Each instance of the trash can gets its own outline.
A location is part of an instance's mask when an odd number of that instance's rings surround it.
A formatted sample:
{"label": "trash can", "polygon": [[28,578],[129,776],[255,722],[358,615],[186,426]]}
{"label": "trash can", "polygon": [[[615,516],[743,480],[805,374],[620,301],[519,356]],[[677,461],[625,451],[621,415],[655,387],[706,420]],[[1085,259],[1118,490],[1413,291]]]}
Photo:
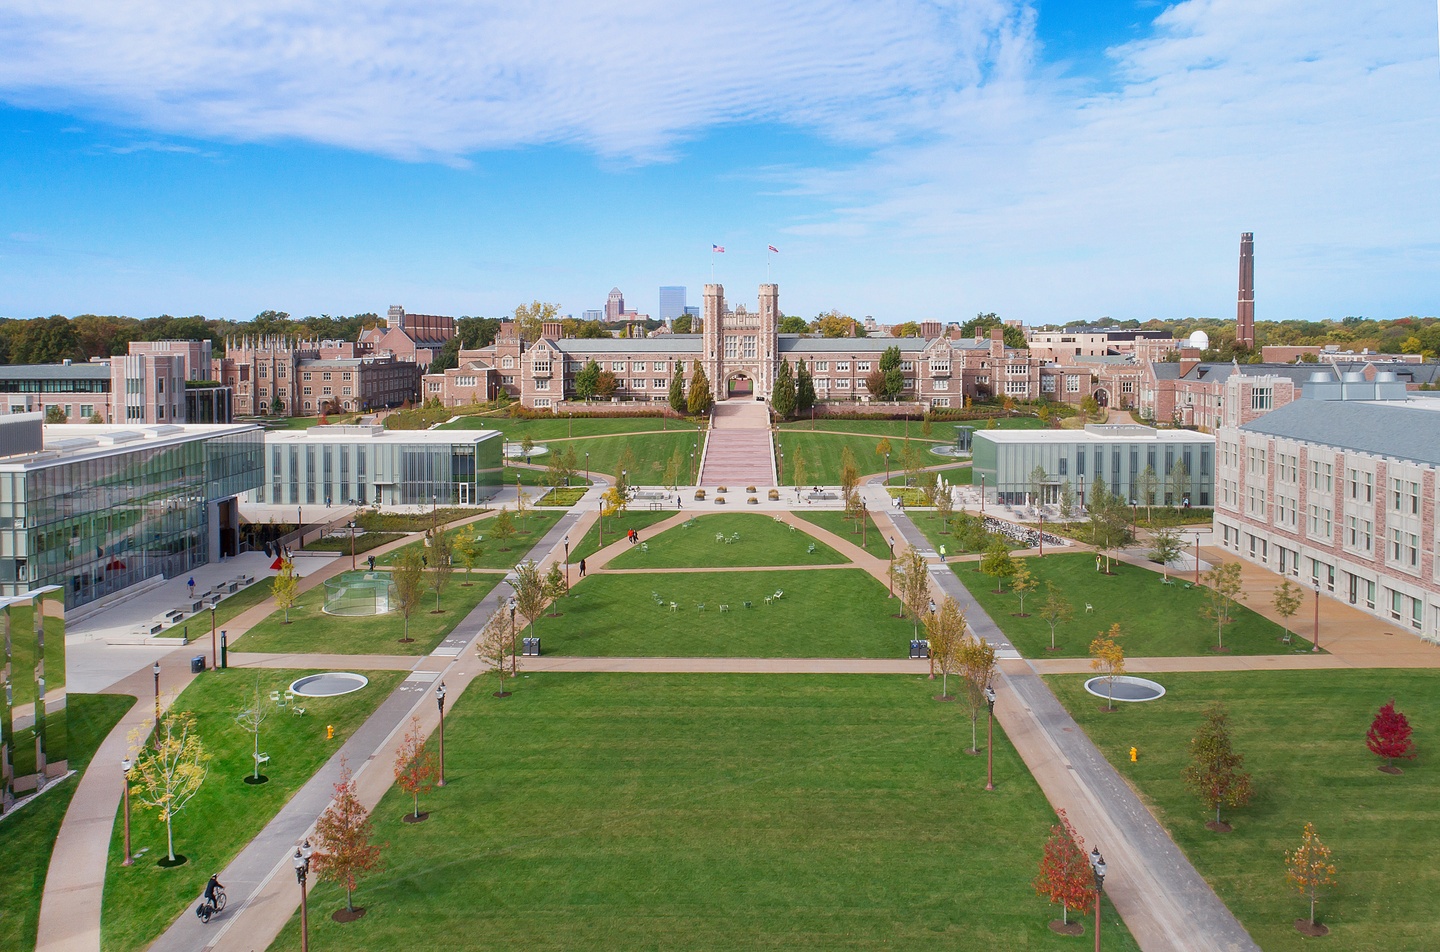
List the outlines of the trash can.
{"label": "trash can", "polygon": [[522,638],[523,646],[522,655],[529,657],[540,656],[540,638],[536,636]]}
{"label": "trash can", "polygon": [[917,640],[911,640],[910,643],[909,659],[917,659],[921,657],[920,652],[920,642]]}
{"label": "trash can", "polygon": [[198,655],[191,658],[191,674],[203,673],[206,669],[206,659],[204,655]]}

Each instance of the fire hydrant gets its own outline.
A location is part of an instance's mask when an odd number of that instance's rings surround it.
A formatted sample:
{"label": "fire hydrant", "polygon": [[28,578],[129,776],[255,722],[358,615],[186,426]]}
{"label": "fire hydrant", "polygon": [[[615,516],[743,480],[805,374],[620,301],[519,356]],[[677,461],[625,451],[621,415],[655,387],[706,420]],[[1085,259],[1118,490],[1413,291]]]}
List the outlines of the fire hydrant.
{"label": "fire hydrant", "polygon": [[[329,740],[333,739],[334,735],[334,729],[333,725],[327,725],[326,732],[327,730],[326,739]],[[1134,751],[1132,747],[1132,760],[1134,757]]]}
{"label": "fire hydrant", "polygon": [[1138,749],[1134,746],[1132,746],[1129,751],[1131,763],[1138,761]]}

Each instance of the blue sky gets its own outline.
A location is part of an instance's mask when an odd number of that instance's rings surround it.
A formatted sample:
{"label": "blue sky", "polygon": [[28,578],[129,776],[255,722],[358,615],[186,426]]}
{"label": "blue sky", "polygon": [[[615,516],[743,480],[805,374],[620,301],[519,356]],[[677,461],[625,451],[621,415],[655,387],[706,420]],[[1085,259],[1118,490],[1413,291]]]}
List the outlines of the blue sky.
{"label": "blue sky", "polygon": [[560,0],[489,6],[468,2],[192,0],[188,4],[0,1],[0,317],[59,313],[194,314],[243,320],[268,307],[299,314],[375,312],[397,302],[413,312],[500,315],[536,297],[577,315],[619,285],[631,306],[654,312],[658,285],[685,284],[696,304],[713,263],[732,300],[753,302],[770,243],[784,311],[808,316],[830,308],[887,321],[967,318],[982,310],[1028,321],[1233,315],[1239,233],[1256,232],[1258,317],[1268,319],[1440,314],[1440,62],[1434,9],[1408,0],[1188,0],[1182,3],[926,0],[583,4]]}

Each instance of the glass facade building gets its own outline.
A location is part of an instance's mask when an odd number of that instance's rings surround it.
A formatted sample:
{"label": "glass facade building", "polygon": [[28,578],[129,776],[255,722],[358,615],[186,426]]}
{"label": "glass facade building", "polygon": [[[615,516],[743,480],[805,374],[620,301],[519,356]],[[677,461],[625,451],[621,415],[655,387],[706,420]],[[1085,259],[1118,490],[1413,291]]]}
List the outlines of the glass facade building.
{"label": "glass facade building", "polygon": [[76,607],[157,575],[174,577],[237,549],[234,497],[258,485],[262,474],[262,433],[254,426],[156,426],[152,427],[74,426],[47,427],[44,451],[0,459],[0,595],[16,595],[45,586],[59,586],[67,607]]}
{"label": "glass facade building", "polygon": [[246,500],[265,505],[429,505],[432,501],[452,505],[472,505],[494,496],[501,488],[502,436],[498,431],[419,431],[387,430],[381,426],[358,425],[314,427],[306,431],[274,431],[264,434],[265,480]]}
{"label": "glass facade building", "polygon": [[51,585],[17,597],[0,598],[0,686],[5,704],[0,712],[0,813],[18,797],[68,772],[68,734],[65,679],[65,619],[63,591]]}

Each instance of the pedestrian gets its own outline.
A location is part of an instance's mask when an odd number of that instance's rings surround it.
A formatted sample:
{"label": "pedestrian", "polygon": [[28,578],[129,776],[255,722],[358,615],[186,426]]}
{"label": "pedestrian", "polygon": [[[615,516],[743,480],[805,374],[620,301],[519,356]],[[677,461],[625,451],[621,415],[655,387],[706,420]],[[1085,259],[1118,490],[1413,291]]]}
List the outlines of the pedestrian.
{"label": "pedestrian", "polygon": [[368,557],[368,562],[369,570],[373,572],[375,568],[376,562],[376,557],[372,555]]}
{"label": "pedestrian", "polygon": [[582,558],[579,563],[579,576],[583,578],[586,576],[586,560]]}
{"label": "pedestrian", "polygon": [[933,614],[937,611],[935,603],[932,598],[929,602],[928,609],[931,614]]}
{"label": "pedestrian", "polygon": [[1101,564],[1102,560],[1100,555],[1098,553],[1095,560],[1095,570],[1099,573],[1101,570]]}
{"label": "pedestrian", "polygon": [[939,548],[939,553],[943,561],[945,559],[947,554],[945,545],[941,544]]}
{"label": "pedestrian", "polygon": [[638,545],[640,541],[638,529],[632,530],[633,536],[633,542]]}
{"label": "pedestrian", "polygon": [[192,575],[188,580],[187,584],[189,592],[190,597],[193,598],[196,584]]}

